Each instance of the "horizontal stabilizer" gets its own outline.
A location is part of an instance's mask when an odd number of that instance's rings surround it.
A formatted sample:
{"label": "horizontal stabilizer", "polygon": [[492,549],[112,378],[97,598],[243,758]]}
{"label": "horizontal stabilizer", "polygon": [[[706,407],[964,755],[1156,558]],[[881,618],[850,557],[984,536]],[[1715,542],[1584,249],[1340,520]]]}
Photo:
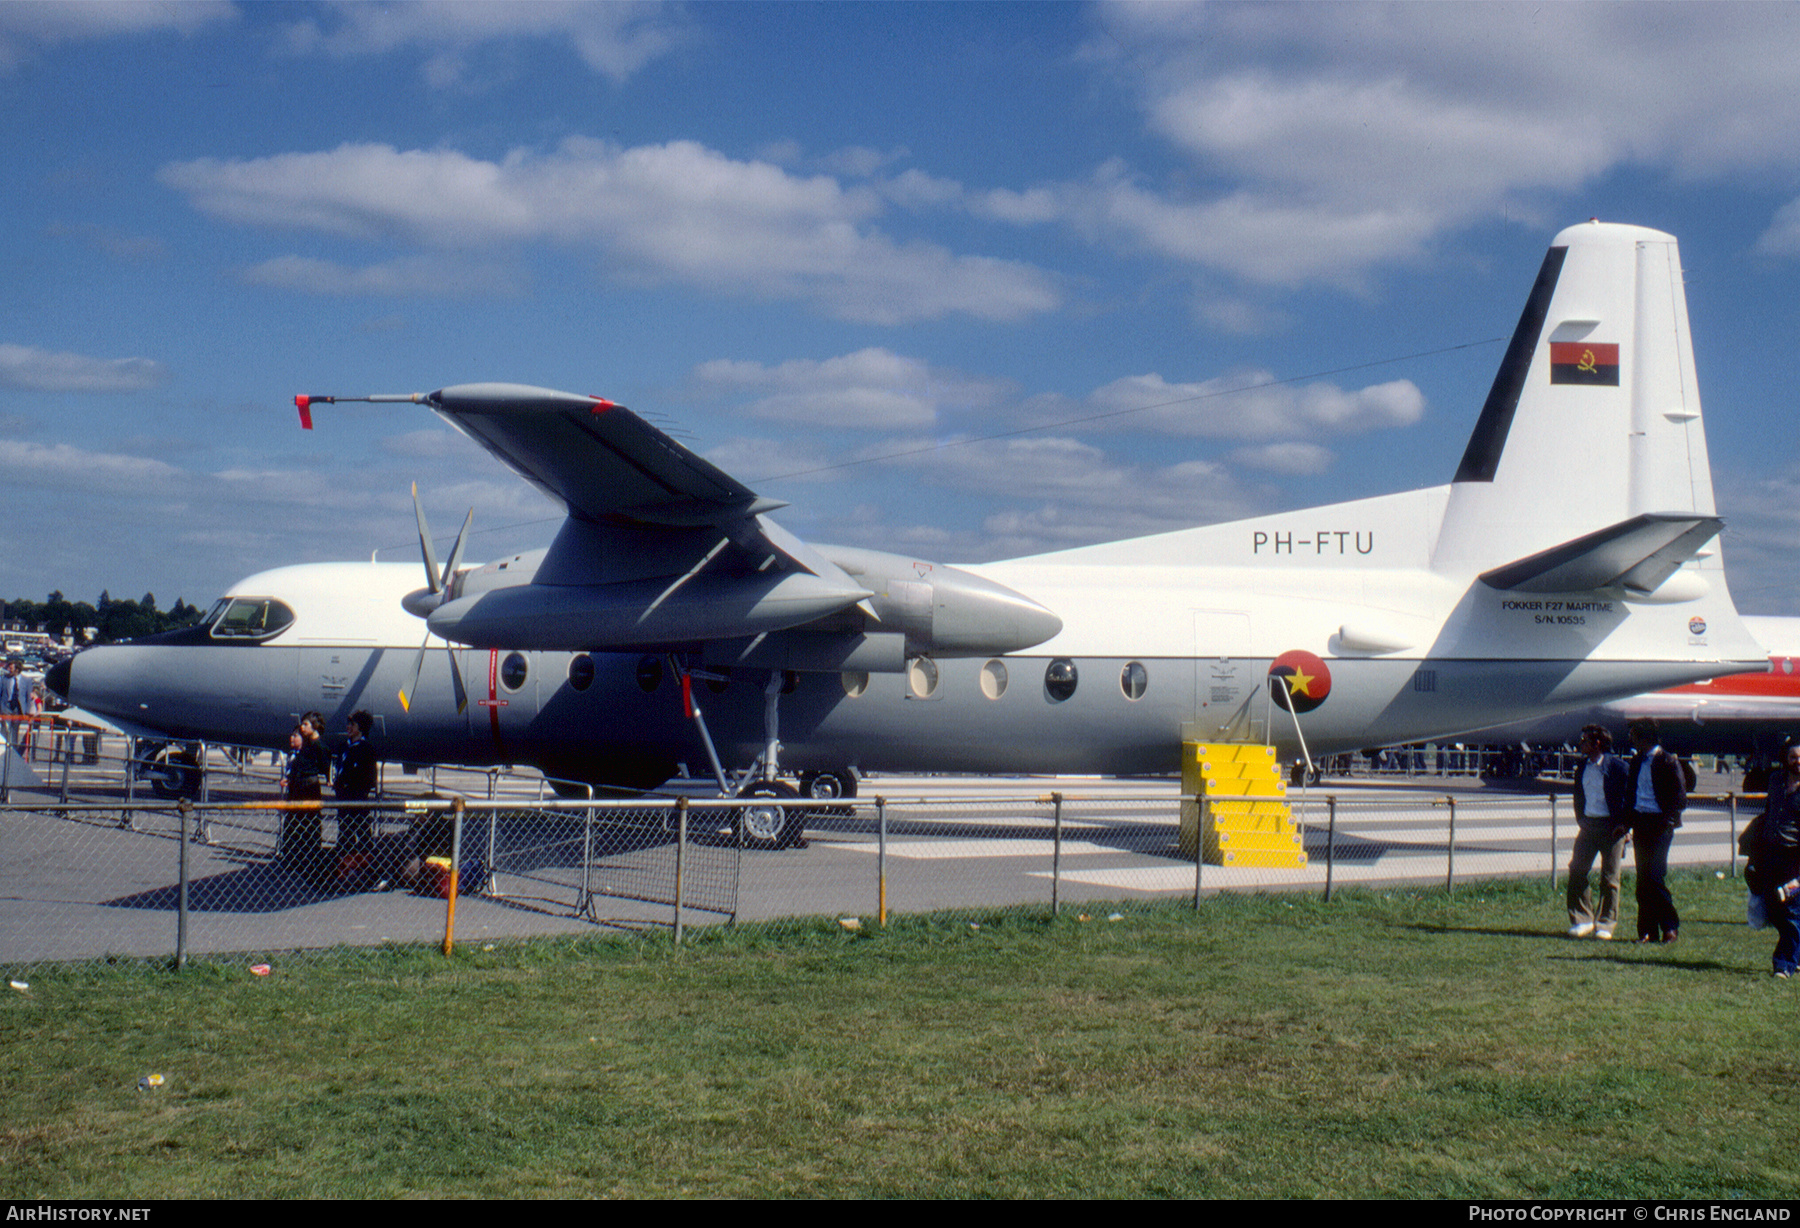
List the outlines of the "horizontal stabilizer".
{"label": "horizontal stabilizer", "polygon": [[1719,517],[1688,514],[1646,513],[1480,574],[1480,579],[1494,589],[1528,592],[1581,592],[1619,587],[1638,593],[1653,592],[1721,530],[1723,522]]}

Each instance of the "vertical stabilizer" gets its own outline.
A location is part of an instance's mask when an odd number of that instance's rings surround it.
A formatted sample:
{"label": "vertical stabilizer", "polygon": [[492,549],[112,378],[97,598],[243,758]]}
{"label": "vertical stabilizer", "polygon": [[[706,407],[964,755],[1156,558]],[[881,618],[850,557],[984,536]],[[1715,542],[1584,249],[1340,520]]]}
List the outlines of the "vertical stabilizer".
{"label": "vertical stabilizer", "polygon": [[[1433,570],[1450,574],[1480,572],[1647,514],[1714,515],[1714,506],[1677,244],[1669,234],[1633,226],[1589,222],[1562,230],[1550,248],[1455,477],[1433,557]],[[1716,552],[1709,550],[1699,566],[1717,569]]]}

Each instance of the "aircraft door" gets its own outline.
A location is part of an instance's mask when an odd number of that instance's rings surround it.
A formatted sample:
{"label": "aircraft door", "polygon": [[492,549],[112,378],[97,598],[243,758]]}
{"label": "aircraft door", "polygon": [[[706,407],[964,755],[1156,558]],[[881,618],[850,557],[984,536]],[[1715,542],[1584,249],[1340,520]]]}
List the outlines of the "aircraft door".
{"label": "aircraft door", "polygon": [[1250,615],[1245,611],[1193,610],[1195,679],[1194,732],[1197,739],[1250,737],[1259,739],[1267,735],[1261,707],[1253,701],[1259,696],[1257,670],[1250,658]]}

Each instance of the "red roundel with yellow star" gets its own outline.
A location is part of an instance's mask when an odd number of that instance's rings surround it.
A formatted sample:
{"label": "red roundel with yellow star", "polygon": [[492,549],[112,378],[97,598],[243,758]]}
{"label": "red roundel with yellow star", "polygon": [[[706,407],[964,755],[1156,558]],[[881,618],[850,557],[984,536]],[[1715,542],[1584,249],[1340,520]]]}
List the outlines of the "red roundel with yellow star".
{"label": "red roundel with yellow star", "polygon": [[1331,686],[1330,673],[1324,662],[1317,655],[1301,650],[1291,650],[1275,658],[1269,670],[1270,685],[1274,695],[1277,704],[1301,714],[1313,711],[1327,699]]}

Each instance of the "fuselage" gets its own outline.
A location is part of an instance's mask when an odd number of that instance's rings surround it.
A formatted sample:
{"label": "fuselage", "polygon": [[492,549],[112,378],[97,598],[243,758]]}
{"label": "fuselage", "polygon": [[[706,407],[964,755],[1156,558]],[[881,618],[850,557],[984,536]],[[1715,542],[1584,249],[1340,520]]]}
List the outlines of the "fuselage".
{"label": "fuselage", "polygon": [[[1218,526],[1243,537],[1250,563],[1235,567],[1085,561],[1076,553],[967,569],[1030,594],[1059,611],[1064,629],[1033,651],[986,658],[910,659],[903,673],[799,672],[777,702],[784,768],[1136,774],[1175,770],[1183,738],[1267,737],[1288,752],[1322,754],[1423,739],[1764,666],[1762,650],[1747,639],[1735,664],[1719,660],[1728,643],[1689,644],[1686,612],[1589,609],[1573,616],[1482,587],[1405,567],[1376,549],[1297,570],[1289,557],[1261,553],[1254,525]],[[411,707],[400,704],[426,629],[400,602],[419,580],[415,565],[347,562],[261,572],[234,586],[219,609],[292,612],[274,635],[217,611],[215,625],[79,654],[64,681],[70,701],[130,728],[185,739],[281,747],[300,712],[321,710],[334,730],[357,708],[372,712],[383,757],[415,763],[530,764],[561,778],[646,786],[706,759],[698,728],[681,703],[678,654],[534,652],[458,647],[430,637]],[[763,748],[767,670],[702,668],[691,688],[722,757],[740,767]],[[1292,713],[1271,701],[1271,666],[1304,645],[1323,672]]]}

